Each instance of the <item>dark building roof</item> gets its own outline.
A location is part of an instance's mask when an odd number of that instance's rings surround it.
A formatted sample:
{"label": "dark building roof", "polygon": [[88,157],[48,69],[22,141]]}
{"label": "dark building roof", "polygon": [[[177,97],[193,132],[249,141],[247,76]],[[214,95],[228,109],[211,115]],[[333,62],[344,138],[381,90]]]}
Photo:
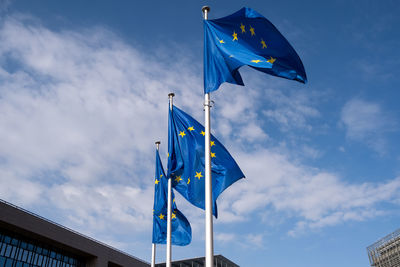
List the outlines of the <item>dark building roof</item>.
{"label": "dark building roof", "polygon": [[[78,259],[77,262],[82,261],[87,267],[97,266],[101,267],[112,266],[124,266],[141,267],[150,266],[150,264],[138,258],[84,235],[25,210],[5,201],[0,200],[0,231],[1,241],[0,245],[3,247],[22,246],[17,249],[24,250],[27,244],[36,249],[34,253],[45,251],[53,251],[55,255],[59,254],[58,258],[67,259]],[[19,253],[11,252],[6,255],[0,255],[0,260],[6,261],[11,260]],[[79,264],[69,266],[80,266]],[[15,251],[11,248],[10,251]],[[1,252],[7,250],[0,250]]]}

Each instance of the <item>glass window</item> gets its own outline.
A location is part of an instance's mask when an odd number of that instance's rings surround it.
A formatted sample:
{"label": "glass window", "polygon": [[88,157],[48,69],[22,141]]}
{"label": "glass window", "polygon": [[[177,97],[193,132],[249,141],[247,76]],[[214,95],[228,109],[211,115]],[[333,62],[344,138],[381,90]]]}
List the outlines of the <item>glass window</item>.
{"label": "glass window", "polygon": [[11,259],[7,259],[5,264],[4,267],[12,267],[14,261]]}
{"label": "glass window", "polygon": [[12,247],[10,245],[6,245],[6,249],[5,254],[6,257],[10,257]]}
{"label": "glass window", "polygon": [[66,266],[70,267],[85,266],[85,263],[79,260],[69,253],[65,253],[60,249],[51,247],[45,243],[41,244],[36,240],[27,239],[17,234],[8,232],[3,229],[0,229],[0,267],[46,267],[62,267]]}
{"label": "glass window", "polygon": [[30,251],[28,251],[27,260],[25,260],[29,263],[31,263],[32,259],[32,252]]}
{"label": "glass window", "polygon": [[0,244],[2,245],[1,248],[0,252],[0,256],[4,256],[5,255],[6,245],[5,243]]}
{"label": "glass window", "polygon": [[4,236],[4,242],[6,243],[10,243],[11,242],[11,238],[8,236]]}
{"label": "glass window", "polygon": [[10,258],[15,258],[16,247],[12,246],[11,253],[10,254]]}
{"label": "glass window", "polygon": [[20,248],[26,249],[27,247],[27,243],[22,241],[20,245],[22,247]]}
{"label": "glass window", "polygon": [[27,261],[28,257],[28,251],[26,250],[24,250],[24,253],[22,255],[22,261],[25,262]]}
{"label": "glass window", "polygon": [[11,242],[11,244],[17,246],[19,241],[18,239],[14,238],[13,238]]}
{"label": "glass window", "polygon": [[6,258],[1,256],[0,257],[0,266],[4,266],[5,264]]}

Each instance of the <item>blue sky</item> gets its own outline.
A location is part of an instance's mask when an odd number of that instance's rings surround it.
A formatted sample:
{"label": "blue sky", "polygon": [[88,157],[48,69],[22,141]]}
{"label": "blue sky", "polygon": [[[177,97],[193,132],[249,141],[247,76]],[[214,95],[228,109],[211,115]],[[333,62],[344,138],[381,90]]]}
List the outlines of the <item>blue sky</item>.
{"label": "blue sky", "polygon": [[[218,1],[4,1],[0,2],[0,155],[0,198],[8,201],[149,261],[151,254],[151,231],[155,140],[161,140],[161,154],[166,155],[168,92],[175,92],[175,104],[203,122],[202,58],[203,40],[201,7],[206,4],[211,6],[210,18],[218,18],[232,13],[244,6],[251,7],[269,19],[289,41],[303,60],[309,81],[306,85],[266,75],[247,68],[241,70],[245,87],[225,84],[211,96],[215,103],[212,112],[212,131],[232,154],[247,177],[229,188],[218,200],[220,216],[215,222],[215,252],[226,256],[241,266],[316,266],[369,266],[366,247],[399,227],[400,195],[400,131],[399,86],[400,64],[399,3],[395,1]],[[177,205],[193,225],[193,242],[189,247],[173,247],[173,259],[204,256],[204,213],[177,196]],[[165,248],[159,245],[157,261],[165,260]]]}

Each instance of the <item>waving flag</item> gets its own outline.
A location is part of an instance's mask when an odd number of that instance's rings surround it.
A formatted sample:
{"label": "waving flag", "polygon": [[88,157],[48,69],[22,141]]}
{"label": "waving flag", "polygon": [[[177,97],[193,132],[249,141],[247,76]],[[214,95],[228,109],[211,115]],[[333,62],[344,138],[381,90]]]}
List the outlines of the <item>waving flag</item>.
{"label": "waving flag", "polygon": [[239,70],[241,66],[246,65],[268,74],[306,83],[307,79],[302,61],[293,48],[281,33],[276,29],[274,25],[261,15],[254,10],[249,8],[243,8],[237,12],[224,18],[209,20],[204,20],[204,91],[207,93],[217,90],[222,83],[226,82],[240,85],[244,85]]}
{"label": "waving flag", "polygon": [[[159,155],[158,150],[156,152],[155,187],[153,217],[153,228],[152,243],[159,244],[166,244],[167,230],[167,216],[168,182],[165,175]],[[173,202],[172,205],[171,228],[171,244],[183,246],[188,245],[191,241],[191,226],[186,218],[176,207],[174,195],[172,191],[172,198]]]}
{"label": "waving flag", "polygon": [[[168,177],[171,177],[173,186],[181,194],[192,204],[200,208],[205,209],[205,159],[204,155],[205,147],[205,137],[204,127],[189,115],[174,106],[169,113],[169,140],[168,147],[169,151],[168,164]],[[226,149],[216,138],[211,135],[210,143],[211,151],[212,186],[213,204],[213,214],[217,217],[217,211],[216,200],[221,193],[228,187],[239,179],[244,178],[244,175],[235,161]]]}

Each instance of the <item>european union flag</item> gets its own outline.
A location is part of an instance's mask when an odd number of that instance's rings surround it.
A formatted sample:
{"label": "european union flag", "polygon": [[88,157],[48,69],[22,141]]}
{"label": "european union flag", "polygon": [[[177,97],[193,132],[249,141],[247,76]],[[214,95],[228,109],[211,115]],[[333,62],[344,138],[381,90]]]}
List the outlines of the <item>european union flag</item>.
{"label": "european union flag", "polygon": [[[168,164],[168,177],[171,177],[173,186],[181,194],[192,204],[205,210],[205,136],[204,127],[189,115],[178,108],[174,106],[169,113],[169,140],[168,147],[169,151]],[[221,193],[228,187],[239,179],[244,178],[244,175],[235,161],[225,148],[212,134],[210,138],[212,181],[213,207],[213,215],[217,217],[217,211],[216,200]]]}
{"label": "european union flag", "polygon": [[205,94],[217,90],[222,83],[226,82],[240,85],[244,85],[238,69],[243,65],[247,65],[257,70],[273,75],[301,82],[306,84],[307,79],[303,64],[301,60],[293,48],[285,38],[275,27],[271,22],[251,8],[244,8],[229,16],[213,20],[204,20],[204,86]]}
{"label": "european union flag", "polygon": [[[159,244],[166,244],[167,230],[167,216],[168,182],[164,172],[158,151],[156,151],[156,159],[155,182],[154,209],[153,207],[153,230],[152,243]],[[176,207],[174,195],[172,191],[172,197],[173,201],[172,205],[171,228],[171,244],[182,246],[188,245],[191,241],[191,228],[190,224],[184,215]]]}

